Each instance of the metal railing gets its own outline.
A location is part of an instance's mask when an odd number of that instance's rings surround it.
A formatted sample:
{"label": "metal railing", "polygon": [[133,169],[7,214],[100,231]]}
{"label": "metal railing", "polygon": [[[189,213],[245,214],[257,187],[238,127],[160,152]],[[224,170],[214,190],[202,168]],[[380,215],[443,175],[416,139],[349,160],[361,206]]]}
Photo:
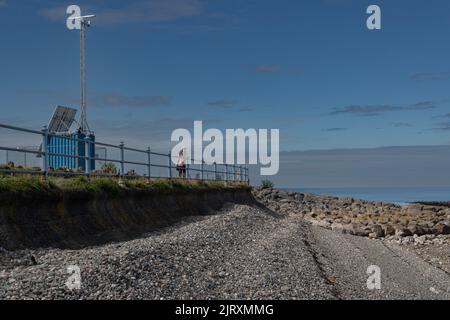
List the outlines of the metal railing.
{"label": "metal railing", "polygon": [[[162,153],[152,151],[150,147],[144,150],[126,146],[124,142],[117,145],[100,142],[93,140],[88,136],[82,139],[50,132],[45,127],[40,131],[13,126],[0,123],[0,127],[7,130],[40,136],[41,148],[37,150],[0,146],[0,151],[15,152],[34,155],[42,160],[38,171],[27,168],[11,168],[7,166],[0,167],[1,173],[55,175],[61,175],[72,176],[76,175],[95,176],[118,176],[124,178],[155,178],[208,180],[231,181],[249,183],[249,171],[248,166],[210,163],[200,160],[191,159],[181,171],[174,163],[174,157],[170,152]],[[76,152],[69,153],[65,152],[53,152],[48,144],[49,138],[54,136],[68,141],[75,142],[84,147],[84,156]],[[53,168],[49,166],[50,157],[61,157],[65,159],[82,159],[86,165],[84,171],[62,168]],[[93,158],[90,151],[92,146],[112,149],[118,151],[118,158],[101,157],[96,154]],[[92,162],[112,163],[118,166],[117,172],[111,173],[106,173],[101,170],[91,170]],[[136,160],[130,157],[130,153],[144,156],[146,160]],[[139,168],[140,173],[128,167]]]}

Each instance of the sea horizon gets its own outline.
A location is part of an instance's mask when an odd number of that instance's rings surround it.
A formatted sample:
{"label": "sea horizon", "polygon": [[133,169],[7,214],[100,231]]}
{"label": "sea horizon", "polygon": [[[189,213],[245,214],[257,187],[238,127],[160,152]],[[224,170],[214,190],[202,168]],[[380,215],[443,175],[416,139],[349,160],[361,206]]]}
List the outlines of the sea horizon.
{"label": "sea horizon", "polygon": [[417,202],[443,202],[450,201],[450,186],[445,186],[441,187],[331,187],[327,188],[323,187],[313,187],[283,188],[280,189],[296,192],[304,192],[322,195],[339,196],[346,196],[369,201],[379,201],[400,204],[405,204]]}

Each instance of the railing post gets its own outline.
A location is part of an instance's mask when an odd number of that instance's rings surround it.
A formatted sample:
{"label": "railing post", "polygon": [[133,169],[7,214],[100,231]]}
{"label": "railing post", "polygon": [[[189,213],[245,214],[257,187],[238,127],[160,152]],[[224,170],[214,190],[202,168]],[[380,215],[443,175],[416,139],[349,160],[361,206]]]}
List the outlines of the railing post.
{"label": "railing post", "polygon": [[121,176],[124,176],[125,174],[125,165],[124,160],[125,162],[124,146],[124,142],[121,142],[119,146],[120,148],[120,154],[121,158],[120,162],[121,166]]}
{"label": "railing post", "polygon": [[204,180],[204,160],[202,157],[201,170],[201,180]]}
{"label": "railing post", "polygon": [[249,168],[247,165],[246,172],[247,183],[249,186],[250,182],[249,173]]}
{"label": "railing post", "polygon": [[217,177],[217,164],[218,163],[214,162],[214,180],[218,180]]}
{"label": "railing post", "polygon": [[85,138],[85,160],[86,164],[85,169],[85,173],[88,175],[90,175],[91,171],[91,166],[90,149],[90,138],[91,137],[87,136]]}
{"label": "railing post", "polygon": [[244,180],[246,183],[247,179],[247,167],[245,166],[243,170],[244,170]]}
{"label": "railing post", "polygon": [[186,163],[186,179],[189,179],[189,163]]}
{"label": "railing post", "polygon": [[148,173],[148,179],[152,178],[151,177],[151,150],[149,146],[147,151],[148,159],[148,166],[147,171],[148,169],[147,175]]}
{"label": "railing post", "polygon": [[236,182],[237,180],[237,174],[236,165],[233,165],[233,181]]}
{"label": "railing post", "polygon": [[43,136],[42,144],[43,164],[43,170],[45,177],[46,179],[48,175],[48,164],[49,160],[48,149],[48,131],[47,126],[44,126],[42,130],[42,138]]}
{"label": "railing post", "polygon": [[171,152],[169,152],[168,157],[168,166],[169,174],[169,178],[172,178],[172,165]]}
{"label": "railing post", "polygon": [[225,181],[228,182],[228,166],[229,165],[225,164]]}

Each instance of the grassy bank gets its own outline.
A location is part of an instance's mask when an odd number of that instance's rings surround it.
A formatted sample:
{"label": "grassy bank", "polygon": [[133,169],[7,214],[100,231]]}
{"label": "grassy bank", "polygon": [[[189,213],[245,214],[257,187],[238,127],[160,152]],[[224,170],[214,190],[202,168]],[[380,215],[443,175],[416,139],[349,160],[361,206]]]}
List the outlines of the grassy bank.
{"label": "grassy bank", "polygon": [[216,189],[239,188],[246,187],[246,183],[236,182],[210,181],[167,179],[134,179],[102,178],[94,177],[90,178],[82,176],[69,178],[53,177],[49,177],[46,181],[43,177],[27,175],[10,176],[4,175],[0,177],[0,192],[17,193],[46,193],[50,194],[68,190],[73,191],[85,191],[93,193],[101,193],[116,194],[123,190],[158,190],[165,191],[185,189]]}

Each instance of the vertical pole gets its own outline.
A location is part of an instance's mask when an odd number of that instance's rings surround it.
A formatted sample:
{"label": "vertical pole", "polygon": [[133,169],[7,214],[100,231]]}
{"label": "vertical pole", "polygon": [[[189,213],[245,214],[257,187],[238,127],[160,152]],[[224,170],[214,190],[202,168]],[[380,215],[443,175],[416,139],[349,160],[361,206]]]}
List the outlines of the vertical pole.
{"label": "vertical pole", "polygon": [[244,181],[247,182],[247,173],[248,175],[247,170],[247,166],[245,166],[244,169]]}
{"label": "vertical pole", "polygon": [[86,143],[85,144],[85,162],[86,160],[85,173],[88,175],[90,175],[91,171],[91,165],[90,148],[90,138],[91,137],[87,136],[85,138]]}
{"label": "vertical pole", "polygon": [[214,180],[217,180],[217,164],[218,163],[214,162]]}
{"label": "vertical pole", "polygon": [[48,152],[48,131],[47,126],[44,126],[42,130],[42,138],[43,136],[42,144],[43,164],[43,170],[45,177],[46,179],[48,175],[48,161],[49,157]]}
{"label": "vertical pole", "polygon": [[171,152],[169,152],[168,157],[168,166],[169,174],[169,178],[172,179],[172,165]]}
{"label": "vertical pole", "polygon": [[229,165],[225,164],[225,181],[228,181],[228,166]]}
{"label": "vertical pole", "polygon": [[249,167],[247,166],[246,170],[247,184],[250,184],[249,171]]}
{"label": "vertical pole", "polygon": [[80,122],[81,130],[83,133],[87,131],[86,124],[86,106],[85,87],[86,89],[85,80],[85,40],[86,22],[81,18],[80,41],[80,111],[81,109]]}
{"label": "vertical pole", "polygon": [[125,162],[124,147],[124,142],[121,142],[119,146],[120,147],[121,161],[121,176],[124,176],[125,174],[125,165],[124,160]]}
{"label": "vertical pole", "polygon": [[202,157],[201,170],[201,180],[204,180],[204,160]]}
{"label": "vertical pole", "polygon": [[148,173],[148,179],[151,179],[151,151],[150,146],[147,151],[148,159],[148,170],[147,175]]}

